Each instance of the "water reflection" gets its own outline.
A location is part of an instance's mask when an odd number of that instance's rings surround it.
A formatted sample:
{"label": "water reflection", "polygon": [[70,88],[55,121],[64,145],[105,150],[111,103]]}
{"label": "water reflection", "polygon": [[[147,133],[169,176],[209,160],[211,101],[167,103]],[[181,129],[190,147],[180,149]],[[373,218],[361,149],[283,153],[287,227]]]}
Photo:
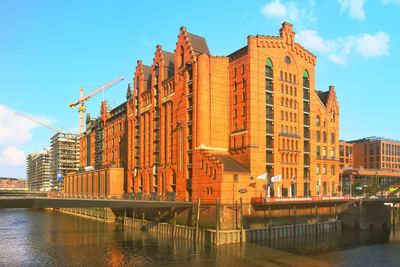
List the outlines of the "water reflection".
{"label": "water reflection", "polygon": [[194,265],[221,266],[334,266],[338,265],[347,266],[362,264],[368,266],[377,265],[396,266],[399,261],[399,235],[394,235],[389,232],[356,232],[346,231],[335,234],[321,234],[317,236],[301,236],[294,239],[278,239],[269,241],[240,244],[225,245],[218,247],[197,244],[184,239],[172,238],[161,235],[146,233],[131,229],[123,229],[120,225],[107,224],[77,217],[44,210],[0,210],[0,266],[17,265],[52,266],[78,265],[101,266],[169,265],[184,266]]}

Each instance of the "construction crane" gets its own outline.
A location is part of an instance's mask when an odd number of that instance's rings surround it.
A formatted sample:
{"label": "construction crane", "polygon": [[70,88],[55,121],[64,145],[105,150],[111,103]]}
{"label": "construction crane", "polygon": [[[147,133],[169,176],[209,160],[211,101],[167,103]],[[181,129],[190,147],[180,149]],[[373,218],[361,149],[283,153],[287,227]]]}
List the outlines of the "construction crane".
{"label": "construction crane", "polygon": [[70,107],[74,108],[79,105],[79,111],[78,109],[79,115],[79,135],[81,136],[85,130],[84,128],[85,126],[85,120],[84,122],[86,108],[84,104],[84,102],[91,98],[92,97],[112,86],[113,86],[123,80],[124,80],[124,78],[121,74],[121,76],[110,82],[104,85],[96,90],[85,96],[83,94],[83,87],[80,88],[80,98],[77,102],[73,103],[70,103]]}
{"label": "construction crane", "polygon": [[54,128],[46,124],[35,119],[23,114],[16,111],[14,111],[15,114],[23,117],[39,124],[48,128],[61,134],[65,134],[65,131],[61,131]]}

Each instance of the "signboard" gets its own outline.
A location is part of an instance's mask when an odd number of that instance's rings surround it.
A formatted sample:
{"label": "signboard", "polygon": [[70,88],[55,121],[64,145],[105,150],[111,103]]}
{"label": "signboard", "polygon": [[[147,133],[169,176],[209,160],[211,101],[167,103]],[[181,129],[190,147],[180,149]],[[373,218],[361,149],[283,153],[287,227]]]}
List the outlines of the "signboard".
{"label": "signboard", "polygon": [[247,189],[241,189],[238,191],[242,194],[246,193],[247,191]]}
{"label": "signboard", "polygon": [[57,177],[58,181],[62,181],[62,173],[57,173]]}

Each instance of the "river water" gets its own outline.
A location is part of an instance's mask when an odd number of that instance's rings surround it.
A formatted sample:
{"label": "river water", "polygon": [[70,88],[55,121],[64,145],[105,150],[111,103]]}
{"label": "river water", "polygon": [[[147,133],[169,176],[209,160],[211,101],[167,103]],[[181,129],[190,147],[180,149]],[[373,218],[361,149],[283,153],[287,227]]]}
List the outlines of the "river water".
{"label": "river water", "polygon": [[201,245],[179,238],[174,239],[161,235],[146,233],[131,229],[123,229],[120,225],[107,224],[47,210],[1,209],[0,214],[0,266],[150,266],[154,265],[175,266],[244,266],[248,267],[253,266],[400,266],[400,227],[393,233],[381,231],[367,232],[350,232],[344,231],[339,234],[328,234],[316,236],[300,237],[293,239],[280,239],[269,242],[258,242],[242,244],[223,245],[218,247]]}

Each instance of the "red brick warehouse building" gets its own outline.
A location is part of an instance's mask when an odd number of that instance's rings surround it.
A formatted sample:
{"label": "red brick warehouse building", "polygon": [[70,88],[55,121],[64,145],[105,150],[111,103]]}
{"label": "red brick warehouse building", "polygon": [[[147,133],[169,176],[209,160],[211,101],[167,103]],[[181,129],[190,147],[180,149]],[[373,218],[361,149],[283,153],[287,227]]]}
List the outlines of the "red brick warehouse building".
{"label": "red brick warehouse building", "polygon": [[[266,183],[271,184],[272,192],[280,191],[286,197],[291,190],[295,196],[338,194],[339,174],[339,110],[334,87],[325,92],[317,91],[315,87],[315,56],[295,42],[295,34],[290,23],[283,23],[279,36],[248,36],[247,45],[227,56],[211,56],[205,38],[187,32],[185,27],[181,27],[174,53],[163,51],[161,45],[157,46],[152,66],[145,66],[138,60],[132,88],[128,88],[127,101],[118,107],[118,111],[107,111],[103,103],[98,126],[103,135],[90,133],[81,139],[81,164],[85,166],[96,162],[93,158],[102,159],[101,167],[111,163],[121,164],[124,168],[124,191],[139,194],[156,193],[162,195],[172,192],[181,200],[195,200],[200,197],[203,202],[214,202],[217,197],[224,203],[231,203],[241,197],[248,203],[252,197],[266,194]],[[281,182],[270,183],[271,176],[283,176]],[[265,173],[268,177],[267,181],[255,178]],[[97,135],[104,139],[92,141]]]}

